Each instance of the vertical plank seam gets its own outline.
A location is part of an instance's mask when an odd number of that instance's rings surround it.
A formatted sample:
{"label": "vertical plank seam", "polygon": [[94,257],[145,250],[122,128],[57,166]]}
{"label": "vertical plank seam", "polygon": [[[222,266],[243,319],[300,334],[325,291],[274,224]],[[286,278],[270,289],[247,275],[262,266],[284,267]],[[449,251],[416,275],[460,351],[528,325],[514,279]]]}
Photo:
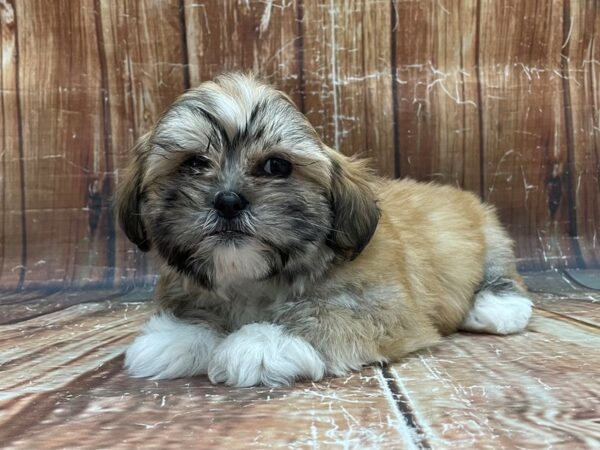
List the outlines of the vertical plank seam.
{"label": "vertical plank seam", "polygon": [[574,162],[573,158],[574,148],[573,123],[569,76],[569,64],[571,21],[570,0],[565,0],[563,6],[563,30],[564,53],[560,55],[561,65],[561,77],[563,88],[565,129],[566,139],[566,168],[565,172],[567,194],[566,194],[568,217],[568,233],[572,245],[577,268],[586,268],[577,236],[577,225],[576,196],[573,187],[574,182],[573,177],[573,166]]}
{"label": "vertical plank seam", "polygon": [[297,63],[298,77],[298,84],[300,104],[299,107],[302,113],[305,114],[306,84],[305,86],[304,71],[304,7],[303,0],[297,0],[295,14],[296,21],[297,25],[296,28],[295,51],[295,55]]}
{"label": "vertical plank seam", "polygon": [[[599,116],[600,106],[596,101],[596,97],[594,94],[600,87],[596,86],[595,67],[595,63],[589,63],[588,76],[590,87],[590,92],[589,103],[591,112],[592,126],[592,140],[590,153],[595,156],[596,166],[596,173],[600,176],[600,147],[599,136],[600,128],[594,127],[595,122],[600,124]],[[600,254],[595,244],[596,233],[591,238],[591,242],[587,241],[590,237],[584,227],[584,244],[586,247],[586,251],[590,258],[586,263],[588,267],[600,268]],[[593,61],[595,53],[596,35],[592,33],[589,49],[589,59]],[[598,17],[600,6],[595,0],[592,4],[593,8],[591,15],[594,18]],[[600,190],[596,190],[591,195],[596,197],[596,204],[600,206]]]}
{"label": "vertical plank seam", "polygon": [[179,0],[179,21],[181,34],[181,38],[183,73],[183,79],[185,91],[191,88],[190,78],[189,55],[188,52],[187,29],[185,14],[185,0]]}
{"label": "vertical plank seam", "polygon": [[329,4],[330,8],[329,13],[330,17],[331,37],[330,48],[331,46],[331,81],[332,85],[333,107],[334,109],[333,114],[334,136],[334,140],[335,150],[340,151],[339,144],[339,126],[338,122],[339,116],[339,110],[337,90],[338,86],[337,74],[336,35],[335,24],[336,26],[336,13],[334,0],[330,0]]}
{"label": "vertical plank seam", "polygon": [[96,38],[98,55],[100,67],[102,115],[104,138],[103,147],[104,151],[105,171],[102,189],[102,199],[105,203],[106,211],[107,237],[106,247],[107,255],[107,261],[101,285],[112,286],[115,272],[116,230],[113,211],[111,203],[112,197],[112,184],[114,177],[112,170],[112,130],[110,104],[110,96],[108,82],[108,74],[106,52],[103,36],[101,13],[100,0],[94,0],[94,23],[96,31]]}
{"label": "vertical plank seam", "polygon": [[391,10],[390,17],[391,15],[390,33],[391,59],[390,63],[391,69],[391,78],[392,102],[393,140],[394,162],[394,178],[401,178],[401,167],[399,129],[399,108],[397,79],[397,67],[398,63],[397,58],[397,38],[396,33],[398,25],[398,20],[396,6],[396,0],[390,0],[390,6]]}
{"label": "vertical plank seam", "polygon": [[480,198],[485,201],[485,149],[484,147],[485,143],[483,109],[482,79],[480,55],[481,27],[481,0],[477,0],[476,9],[476,32],[475,47],[476,69],[477,97],[478,107],[479,145],[479,151],[480,155],[479,168],[480,172],[479,176],[480,190],[479,188]]}
{"label": "vertical plank seam", "polygon": [[[462,126],[465,127],[466,121],[466,97],[465,82],[466,84],[464,69],[464,64],[463,33],[460,22],[459,23],[459,34],[460,38],[459,51],[460,76],[461,86],[461,94],[463,101],[461,107],[461,114]],[[461,155],[462,159],[461,164],[462,169],[460,176],[461,178],[459,188],[465,189],[466,174],[467,170],[466,163],[466,154],[468,150],[466,147],[466,133],[461,133],[462,141],[462,150]],[[461,3],[458,3],[458,13],[459,17],[462,16]],[[479,188],[479,192],[481,195],[481,185]]]}
{"label": "vertical plank seam", "polygon": [[[371,128],[369,109],[369,101],[367,93],[369,92],[366,56],[366,44],[365,21],[364,16],[368,14],[367,5],[365,5],[361,12],[360,35],[360,58],[362,82],[362,88],[364,95],[362,95],[362,112],[364,120],[362,126],[363,130],[362,135],[362,141],[359,148],[354,149],[377,162],[378,158],[377,153],[383,149],[375,147],[376,148],[371,148],[370,132],[365,131]],[[359,103],[357,100],[357,106],[356,111],[359,115]],[[372,156],[372,150],[375,150],[376,154]],[[375,144],[377,144],[377,139],[375,139]],[[358,34],[355,30],[355,35]]]}
{"label": "vertical plank seam", "polygon": [[[3,249],[0,253],[0,280],[2,280],[2,275],[4,271],[6,242],[6,219],[7,215],[6,208],[6,134],[6,124],[4,88],[4,81],[3,64],[0,68],[0,110],[3,121],[2,144],[2,148],[0,148],[0,162],[2,166],[1,191],[2,189],[2,217],[1,215],[2,226],[0,229],[0,249]],[[0,19],[0,61],[4,61],[4,43],[2,38],[3,34],[3,23]]]}
{"label": "vertical plank seam", "polygon": [[411,404],[397,384],[395,379],[388,366],[385,366],[380,369],[387,388],[395,402],[395,406],[405,424],[414,436],[413,443],[417,448],[427,450],[432,448],[426,437],[427,435],[424,429],[418,420]]}
{"label": "vertical plank seam", "polygon": [[20,81],[20,54],[18,24],[18,15],[14,4],[10,3],[13,9],[14,17],[15,60],[15,77],[17,120],[18,134],[18,149],[19,161],[20,183],[21,197],[20,201],[21,211],[21,265],[17,290],[22,290],[24,286],[27,267],[27,233],[26,210],[27,208],[26,195],[24,145],[24,135],[23,131],[21,102]]}

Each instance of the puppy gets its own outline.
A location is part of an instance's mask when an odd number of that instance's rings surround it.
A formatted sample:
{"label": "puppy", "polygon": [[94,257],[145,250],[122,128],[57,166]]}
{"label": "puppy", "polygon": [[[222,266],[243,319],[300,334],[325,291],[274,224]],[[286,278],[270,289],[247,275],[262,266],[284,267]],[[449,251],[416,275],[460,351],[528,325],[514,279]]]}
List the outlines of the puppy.
{"label": "puppy", "polygon": [[235,386],[286,385],[299,378],[319,381],[325,374],[338,376],[368,364],[394,361],[411,352],[438,342],[441,336],[460,330],[505,334],[523,331],[531,316],[531,304],[518,280],[511,241],[490,206],[483,205],[474,195],[446,186],[376,178],[363,161],[345,156],[327,147],[286,95],[250,76],[228,73],[185,93],[163,114],[152,131],[141,138],[133,150],[133,161],[117,192],[116,205],[124,232],[143,251],[153,250],[163,263],[156,295],[159,309],[126,352],[125,364],[132,376],[160,379],[207,374],[211,381]]}

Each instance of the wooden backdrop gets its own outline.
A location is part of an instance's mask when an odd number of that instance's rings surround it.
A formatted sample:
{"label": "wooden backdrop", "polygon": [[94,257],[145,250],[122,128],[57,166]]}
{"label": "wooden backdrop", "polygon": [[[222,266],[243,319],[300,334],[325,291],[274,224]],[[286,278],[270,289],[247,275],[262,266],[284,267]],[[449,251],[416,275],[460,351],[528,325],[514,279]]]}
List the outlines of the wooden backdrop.
{"label": "wooden backdrop", "polygon": [[118,229],[109,202],[135,139],[150,127],[165,106],[186,89],[226,69],[254,69],[291,94],[327,142],[348,154],[370,155],[381,174],[450,183],[473,191],[496,206],[515,239],[521,270],[599,266],[600,187],[600,3],[596,0],[365,0],[238,0],[112,0],[0,0],[1,61],[0,86],[0,286],[5,289],[41,286],[121,285],[144,280],[154,270],[146,256],[137,253]]}

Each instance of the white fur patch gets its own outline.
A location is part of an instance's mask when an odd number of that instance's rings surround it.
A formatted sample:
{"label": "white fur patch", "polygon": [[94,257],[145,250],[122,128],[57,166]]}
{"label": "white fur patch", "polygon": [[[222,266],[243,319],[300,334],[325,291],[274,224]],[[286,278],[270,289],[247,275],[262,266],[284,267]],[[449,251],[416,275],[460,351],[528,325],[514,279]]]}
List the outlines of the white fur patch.
{"label": "white fur patch", "polygon": [[239,244],[218,245],[213,252],[213,260],[217,284],[227,283],[228,280],[251,279],[258,279],[268,274],[270,269],[269,264],[260,252],[264,249],[261,244],[256,241],[250,241]]}
{"label": "white fur patch", "polygon": [[266,323],[255,323],[244,326],[229,336],[219,345],[209,365],[208,375],[212,383],[224,382],[229,385],[240,387],[246,387],[258,385],[274,386],[287,385],[297,378],[306,378],[316,381],[321,379],[325,372],[325,364],[316,350],[304,339],[286,334],[282,326]]}
{"label": "white fur patch", "polygon": [[126,352],[125,366],[132,377],[150,377],[154,379],[170,379],[207,373],[208,364],[214,350],[223,339],[222,335],[208,325],[187,323],[176,318],[170,314],[163,312],[151,318],[144,327],[142,335],[138,336]]}
{"label": "white fur patch", "polygon": [[505,335],[519,332],[525,329],[530,319],[532,312],[532,302],[524,296],[517,293],[504,294],[500,295],[484,290],[476,295],[475,301],[472,309],[468,312],[459,328],[466,331]]}

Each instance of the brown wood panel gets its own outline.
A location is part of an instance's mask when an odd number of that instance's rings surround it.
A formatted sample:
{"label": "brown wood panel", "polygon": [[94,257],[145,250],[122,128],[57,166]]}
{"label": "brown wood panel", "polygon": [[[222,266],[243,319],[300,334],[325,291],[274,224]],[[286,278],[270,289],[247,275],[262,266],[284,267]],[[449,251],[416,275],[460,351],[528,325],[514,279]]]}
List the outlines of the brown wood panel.
{"label": "brown wood panel", "polygon": [[244,2],[230,1],[199,1],[185,0],[185,21],[188,57],[190,69],[190,80],[192,87],[227,70],[252,71],[274,83],[289,94],[298,105],[302,105],[300,72],[301,62],[301,24],[296,20],[301,11],[301,2],[294,0],[278,0],[272,1],[249,0]]}
{"label": "brown wood panel", "polygon": [[561,48],[563,44],[563,1],[527,2],[514,0],[503,2],[485,1],[481,3],[478,28],[479,32],[478,55],[482,121],[483,159],[483,198],[498,206],[501,217],[515,239],[517,255],[521,260],[521,268],[559,267],[576,263],[574,243],[568,236],[570,180],[568,176],[568,151],[564,109],[564,88],[561,57]]}
{"label": "brown wood panel", "polygon": [[491,336],[466,334],[454,335],[440,346],[407,358],[392,369],[404,398],[408,399],[418,425],[433,448],[488,448],[501,449],[524,448],[554,448],[558,449],[597,448],[600,431],[597,424],[600,390],[597,380],[597,366],[600,362],[597,350],[600,340],[600,334],[597,328],[580,329],[566,321],[538,317],[531,327],[533,331],[519,335],[500,338]]}
{"label": "brown wood panel", "polygon": [[[120,355],[126,343],[125,339],[133,337],[152,308],[151,304],[125,303],[127,297],[117,297],[114,291],[109,294],[116,302],[106,302],[86,303],[90,298],[89,294],[79,292],[80,300],[78,304],[57,312],[53,311],[38,317],[13,325],[3,325],[0,329],[0,335],[6,344],[3,348],[1,367],[6,376],[2,381],[1,389],[3,393],[17,395],[49,389],[55,386],[61,386],[66,381],[77,377],[82,371],[93,370],[107,360]],[[23,365],[29,366],[30,370],[23,372]],[[29,339],[21,339],[24,334]]]}
{"label": "brown wood panel", "polygon": [[397,157],[395,153],[394,134],[394,122],[391,67],[391,47],[392,10],[389,2],[379,1],[368,2],[345,0],[337,0],[329,2],[305,2],[303,10],[303,62],[304,104],[305,112],[327,144],[346,154],[354,154],[372,158],[374,167],[382,174],[394,176]]}
{"label": "brown wood panel", "polygon": [[96,184],[101,199],[96,210],[98,225],[93,231],[99,237],[106,236],[105,245],[110,259],[105,277],[106,284],[113,285],[143,282],[146,275],[154,270],[144,253],[138,251],[119,230],[110,208],[110,200],[115,184],[119,182],[130,157],[130,150],[139,136],[150,129],[161,113],[187,86],[187,73],[185,48],[182,44],[185,34],[182,24],[183,11],[178,0],[156,2],[148,0],[114,2],[96,1],[96,28],[102,77],[103,121],[104,133],[108,137],[104,142],[104,153],[106,170]]}
{"label": "brown wood panel", "polygon": [[290,93],[328,143],[348,154],[371,156],[379,173],[452,183],[483,194],[484,198],[497,205],[516,242],[521,269],[600,265],[598,230],[600,222],[600,129],[597,36],[600,31],[600,9],[596,0],[525,1],[350,0],[196,1],[189,0],[104,2],[97,0],[61,0],[43,8],[34,0],[19,1],[0,1],[1,56],[0,91],[0,285],[4,290],[18,287],[110,285],[143,281],[156,270],[120,234],[108,204],[134,139],[150,127],[163,108],[180,92],[224,70],[254,70]]}
{"label": "brown wood panel", "polygon": [[[435,448],[454,449],[477,448],[595,448],[600,435],[597,423],[600,404],[600,386],[596,374],[599,361],[600,327],[577,320],[583,311],[563,309],[557,314],[558,298],[536,295],[536,310],[528,332],[508,337],[460,333],[448,337],[434,348],[414,354],[387,368],[367,368],[344,377],[274,389],[260,387],[240,389],[211,385],[204,376],[168,381],[130,379],[123,370],[121,353],[153,309],[151,304],[138,302],[146,298],[149,291],[135,291],[125,295],[109,292],[79,292],[79,304],[0,327],[0,371],[0,442],[7,448],[152,448],[183,447],[222,448]],[[101,294],[113,297],[111,301],[91,302]],[[56,302],[68,306],[72,299],[56,296]],[[31,301],[31,296],[23,292],[23,302]],[[20,303],[15,294],[10,301]],[[597,307],[592,300],[586,307]]]}
{"label": "brown wood panel", "polygon": [[[105,289],[96,289],[89,291],[60,291],[53,293],[47,293],[28,299],[25,298],[20,301],[7,302],[1,301],[2,313],[0,317],[0,325],[16,323],[22,322],[29,319],[65,309],[82,303],[109,302],[123,297],[123,293],[117,291]],[[150,299],[152,294],[148,293],[146,298]]]}
{"label": "brown wood panel", "polygon": [[477,55],[477,2],[466,0],[443,2],[431,1],[398,1],[394,3],[397,20],[394,31],[396,104],[398,119],[397,129],[400,155],[399,171],[402,176],[456,185],[480,194],[481,190],[481,153],[480,108],[478,94]]}
{"label": "brown wood panel", "polygon": [[[89,206],[98,181],[106,169],[103,154],[102,114],[100,88],[100,72],[95,31],[93,2],[89,0],[56,1],[51,7],[41,8],[38,1],[16,1],[17,33],[19,52],[19,96],[22,132],[21,141],[24,165],[24,187],[27,233],[25,286],[40,284],[68,285],[74,282],[91,282],[102,280],[107,262],[105,249],[90,231],[91,210]],[[96,238],[103,243],[105,237]]]}
{"label": "brown wood panel", "polygon": [[151,310],[150,304],[128,303],[133,297],[126,297],[111,305],[105,302],[80,305],[13,325],[0,326],[0,338],[8,350],[3,355],[0,408],[0,442],[12,448],[63,448],[67,447],[104,448],[131,448],[142,445],[146,448],[188,447],[219,448],[246,448],[251,445],[260,448],[286,444],[293,447],[346,445],[352,448],[396,448],[412,444],[412,438],[391,398],[385,394],[387,386],[378,370],[372,369],[343,378],[328,380],[318,384],[300,383],[292,387],[275,389],[263,388],[239,389],[211,385],[204,376],[167,382],[128,378],[122,368],[123,361],[119,354]]}
{"label": "brown wood panel", "polygon": [[549,313],[549,317],[562,317],[567,318],[573,323],[582,323],[600,328],[600,309],[597,304],[600,303],[600,295],[597,293],[587,293],[585,297],[576,299],[565,297],[548,296],[542,300],[536,303],[536,307],[540,310]]}
{"label": "brown wood panel", "polygon": [[580,266],[587,265],[593,267],[600,267],[600,237],[598,233],[600,226],[600,59],[597,36],[600,32],[600,4],[593,0],[570,1],[565,4],[563,26],[564,41],[562,46],[563,62],[563,83],[565,87],[567,123],[570,131],[568,145],[572,147],[570,160],[571,206],[569,221],[569,235],[578,236],[580,252]]}
{"label": "brown wood panel", "polygon": [[0,71],[0,235],[0,275],[1,285],[10,288],[16,288],[22,285],[25,273],[25,258],[23,242],[27,239],[24,224],[24,210],[23,181],[24,161],[22,157],[20,113],[18,68],[19,64],[17,32],[18,24],[13,1],[7,1],[0,4],[0,53],[2,64]]}

